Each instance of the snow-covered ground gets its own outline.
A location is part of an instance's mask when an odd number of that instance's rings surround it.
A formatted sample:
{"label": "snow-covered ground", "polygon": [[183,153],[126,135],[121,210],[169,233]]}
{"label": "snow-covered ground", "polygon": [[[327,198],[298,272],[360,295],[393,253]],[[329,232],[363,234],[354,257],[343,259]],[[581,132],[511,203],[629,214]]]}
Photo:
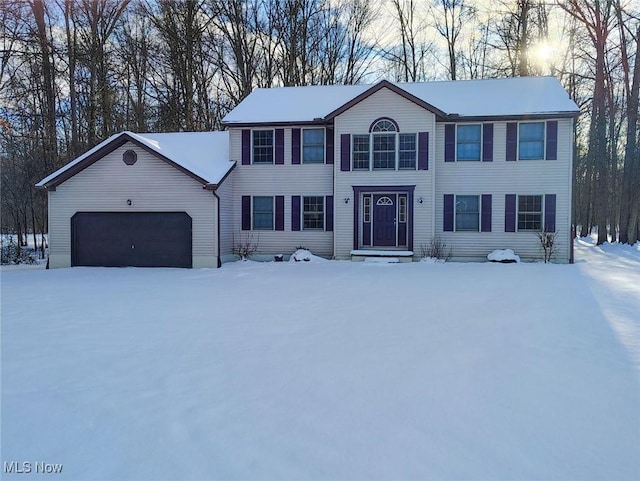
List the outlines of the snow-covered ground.
{"label": "snow-covered ground", "polygon": [[[639,480],[640,467],[640,246],[595,245],[589,240],[577,240],[575,265],[424,263],[392,264],[333,262],[233,263],[218,270],[122,269],[3,270],[1,275],[2,353],[2,461],[36,469],[36,463],[63,464],[62,473],[45,479],[112,480],[296,479],[562,480]],[[32,479],[22,474],[3,474],[3,479]]]}

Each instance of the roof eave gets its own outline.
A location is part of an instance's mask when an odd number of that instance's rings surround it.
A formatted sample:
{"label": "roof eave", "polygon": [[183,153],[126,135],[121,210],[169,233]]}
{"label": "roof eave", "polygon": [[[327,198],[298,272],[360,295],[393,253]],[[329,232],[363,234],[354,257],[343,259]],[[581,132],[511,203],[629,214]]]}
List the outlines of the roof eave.
{"label": "roof eave", "polygon": [[462,122],[495,121],[526,120],[556,119],[563,118],[576,118],[582,113],[578,111],[567,111],[565,112],[530,113],[520,114],[496,115],[476,115],[470,116],[454,114],[450,114],[437,118],[437,122]]}

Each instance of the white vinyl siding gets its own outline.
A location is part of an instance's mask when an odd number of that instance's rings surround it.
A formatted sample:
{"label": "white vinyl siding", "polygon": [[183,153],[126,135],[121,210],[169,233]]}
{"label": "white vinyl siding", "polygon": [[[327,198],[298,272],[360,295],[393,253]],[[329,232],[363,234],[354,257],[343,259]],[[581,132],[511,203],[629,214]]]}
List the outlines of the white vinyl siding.
{"label": "white vinyl siding", "polygon": [[284,196],[284,231],[252,231],[258,246],[258,258],[273,259],[273,255],[280,254],[288,255],[294,252],[296,247],[302,245],[310,249],[315,254],[329,258],[333,257],[333,231],[309,230],[291,231],[292,196],[314,196],[318,195],[329,196],[333,194],[333,164],[313,163],[302,165],[291,165],[291,127],[284,129],[284,165],[240,165],[242,144],[240,128],[230,128],[230,159],[238,161],[233,173],[234,190],[233,199],[235,213],[233,227],[234,238],[240,239],[249,232],[241,230],[242,196]]}
{"label": "white vinyl siding", "polygon": [[[217,208],[215,196],[194,179],[135,145],[127,143],[59,185],[56,190],[49,192],[49,250],[51,267],[65,267],[71,264],[71,217],[77,212],[185,212],[192,217],[192,245],[193,267],[217,267],[217,261]],[[121,158],[126,150],[134,150],[137,154],[137,162],[133,165],[126,165]],[[126,201],[131,199],[131,207]]]}
{"label": "white vinyl siding", "polygon": [[[334,214],[335,252],[336,258],[349,259],[354,246],[354,195],[353,186],[398,186],[415,185],[413,207],[413,250],[418,253],[421,244],[428,242],[432,234],[433,196],[433,172],[435,153],[435,115],[421,107],[388,89],[383,88],[336,117],[335,122],[336,141],[335,158],[335,210]],[[381,117],[387,117],[397,122],[400,133],[429,132],[429,170],[355,170],[346,172],[340,171],[340,161],[341,147],[339,139],[341,134],[355,134],[367,134],[373,121]],[[416,202],[419,197],[423,197],[423,203]],[[343,202],[346,197],[350,199],[348,203]]]}
{"label": "white vinyl siding", "polygon": [[[573,121],[569,119],[558,119],[558,143],[557,160],[547,160],[520,162],[506,162],[506,122],[494,122],[493,162],[444,162],[444,124],[437,125],[435,164],[436,180],[435,233],[453,249],[453,259],[484,259],[489,252],[497,248],[510,248],[523,258],[534,259],[542,257],[535,231],[505,232],[505,194],[534,195],[556,194],[556,223],[558,251],[554,259],[566,262],[569,258],[570,235]],[[463,195],[492,194],[492,207],[491,232],[484,232],[479,235],[474,232],[443,232],[443,204],[444,194]]]}

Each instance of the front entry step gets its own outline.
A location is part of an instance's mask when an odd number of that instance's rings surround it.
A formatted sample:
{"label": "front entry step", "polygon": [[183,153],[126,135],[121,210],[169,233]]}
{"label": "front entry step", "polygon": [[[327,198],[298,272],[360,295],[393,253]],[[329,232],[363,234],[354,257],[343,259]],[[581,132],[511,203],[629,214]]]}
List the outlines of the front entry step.
{"label": "front entry step", "polygon": [[414,253],[411,251],[383,250],[354,250],[350,252],[352,262],[353,261],[384,262],[390,263],[407,262],[412,262]]}

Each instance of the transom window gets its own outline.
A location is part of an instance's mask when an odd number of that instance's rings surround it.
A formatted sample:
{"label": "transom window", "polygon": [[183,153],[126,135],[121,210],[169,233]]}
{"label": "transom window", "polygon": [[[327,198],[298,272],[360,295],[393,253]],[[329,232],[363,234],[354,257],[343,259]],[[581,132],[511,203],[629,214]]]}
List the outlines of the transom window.
{"label": "transom window", "polygon": [[324,145],[325,134],[324,129],[319,128],[302,129],[302,155],[303,163],[323,163],[325,150]]}
{"label": "transom window", "polygon": [[545,133],[545,122],[519,123],[519,158],[523,160],[533,160],[544,159]]}
{"label": "transom window", "polygon": [[455,227],[456,231],[479,231],[479,196],[475,195],[456,195],[455,216]]}
{"label": "transom window", "polygon": [[274,209],[273,204],[273,196],[253,196],[252,214],[253,230],[273,230],[273,223],[274,217],[273,213]]}
{"label": "transom window", "polygon": [[303,230],[320,230],[324,229],[324,196],[305,196],[303,199]]}
{"label": "transom window", "polygon": [[391,120],[387,119],[381,119],[376,122],[371,128],[371,132],[396,132],[397,130],[396,126]]}
{"label": "transom window", "polygon": [[527,196],[518,196],[518,230],[533,230],[537,231],[542,229],[542,195],[529,195]]}
{"label": "transom window", "polygon": [[273,130],[252,130],[253,142],[253,164],[269,164],[273,163],[274,151],[274,144],[273,139],[274,135]]}
{"label": "transom window", "polygon": [[480,124],[474,124],[472,125],[457,125],[457,136],[456,140],[457,158],[458,161],[480,161],[481,155],[481,143],[482,129]]}
{"label": "transom window", "polygon": [[393,203],[392,199],[387,196],[382,196],[384,197],[381,197],[377,200],[376,205],[393,205]]}
{"label": "transom window", "polygon": [[352,170],[415,170],[417,162],[417,133],[399,133],[397,124],[392,119],[384,118],[373,123],[370,128],[370,135],[352,135]]}

